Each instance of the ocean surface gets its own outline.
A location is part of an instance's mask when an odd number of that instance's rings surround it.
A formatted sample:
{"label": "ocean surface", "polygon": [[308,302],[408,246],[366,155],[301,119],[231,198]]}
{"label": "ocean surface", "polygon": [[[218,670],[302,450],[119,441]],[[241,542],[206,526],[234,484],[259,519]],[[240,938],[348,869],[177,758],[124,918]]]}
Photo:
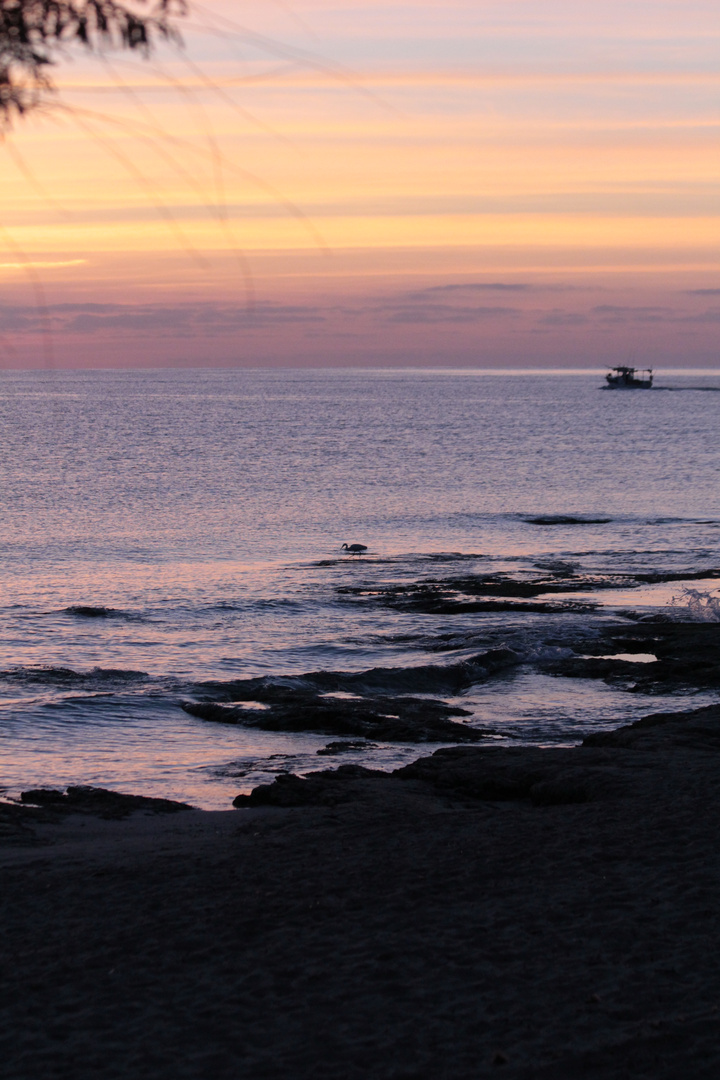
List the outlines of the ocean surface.
{"label": "ocean surface", "polygon": [[[84,783],[226,809],[234,796],[280,771],[306,772],[351,761],[389,770],[436,747],[375,740],[361,748],[319,757],[332,736],[311,731],[278,732],[202,720],[181,708],[208,695],[232,700],[237,681],[255,678],[300,687],[305,673],[387,670],[389,688],[403,672],[405,693],[413,693],[412,670],[423,665],[450,665],[493,649],[513,648],[518,662],[444,700],[467,709],[466,723],[483,728],[492,740],[571,745],[589,732],[663,709],[678,710],[718,699],[714,694],[634,694],[596,679],[563,678],[537,672],[532,659],[563,651],[578,629],[661,613],[684,618],[712,617],[720,583],[711,576],[720,566],[720,373],[658,375],[653,391],[601,391],[602,371],[566,374],[337,370],[308,371],[178,370],[168,371],[0,372],[0,561],[0,793],[13,798],[24,788]],[[568,570],[608,582],[604,590],[551,597],[547,611],[516,603],[481,610],[423,610],[387,600],[423,584],[490,574],[521,583]],[[342,543],[365,543],[366,556],[346,556]],[[673,581],[638,582],[632,574],[673,575]]]}

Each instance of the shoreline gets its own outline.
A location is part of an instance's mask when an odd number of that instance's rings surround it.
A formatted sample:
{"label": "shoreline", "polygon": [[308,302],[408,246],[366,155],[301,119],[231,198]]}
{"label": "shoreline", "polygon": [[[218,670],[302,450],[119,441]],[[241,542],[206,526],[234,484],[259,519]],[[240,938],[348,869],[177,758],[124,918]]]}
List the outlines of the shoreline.
{"label": "shoreline", "polygon": [[7,1080],[34,1078],[146,1077],[365,1078],[588,1077],[710,1078],[720,1071],[720,976],[717,972],[720,806],[720,704],[686,713],[654,716],[569,749],[463,746],[438,752],[390,775],[352,766],[264,786],[255,806],[231,811],[133,812],[126,818],[18,807],[22,828],[0,836],[0,923],[6,935],[2,1040]]}
{"label": "shoreline", "polygon": [[[653,617],[629,619],[628,613],[505,617],[438,624],[426,609],[458,605],[465,590],[497,594],[487,602],[525,605],[529,596],[549,586],[566,590],[573,579],[566,564],[552,563],[530,582],[515,574],[447,576],[447,566],[431,579],[392,586],[382,599],[363,599],[362,606],[420,606],[422,619],[411,634],[389,635],[386,656],[355,657],[351,663],[307,665],[300,672],[273,666],[271,674],[179,682],[171,692],[141,671],[110,668],[29,667],[3,671],[4,712],[8,716],[0,772],[3,796],[18,798],[23,787],[53,787],[86,782],[113,789],[183,800],[214,810],[228,805],[238,789],[246,792],[281,771],[310,772],[334,758],[337,764],[360,760],[374,768],[390,769],[410,761],[427,746],[491,740],[530,745],[570,745],[594,729],[626,723],[655,709],[686,708],[690,697],[697,705],[720,700],[719,623]],[[589,587],[588,577],[575,577],[575,587]]]}

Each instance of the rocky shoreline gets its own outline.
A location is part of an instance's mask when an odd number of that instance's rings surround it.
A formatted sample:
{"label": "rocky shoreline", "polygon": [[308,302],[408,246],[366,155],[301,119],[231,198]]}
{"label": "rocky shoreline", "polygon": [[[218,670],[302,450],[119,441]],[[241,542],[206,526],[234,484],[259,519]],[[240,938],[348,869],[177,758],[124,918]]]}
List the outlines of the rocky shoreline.
{"label": "rocky shoreline", "polygon": [[237,801],[241,809],[211,813],[78,787],[65,793],[27,792],[27,803],[2,806],[0,920],[5,938],[0,1047],[8,1080],[63,1078],[297,1078],[509,1078],[710,1078],[720,1071],[720,977],[718,973],[720,861],[720,704],[683,713],[658,714],[564,750],[483,745],[447,747],[389,775],[353,766],[274,781]]}
{"label": "rocky shoreline", "polygon": [[[639,624],[615,621],[589,626],[585,623],[562,631],[548,627],[529,654],[522,644],[503,641],[450,662],[396,667],[380,667],[358,672],[320,671],[290,676],[275,676],[197,684],[197,700],[183,702],[185,712],[203,721],[243,726],[277,732],[315,732],[332,736],[410,743],[437,742],[479,742],[500,732],[463,719],[472,715],[468,710],[443,698],[458,696],[489,680],[510,677],[521,666],[558,678],[600,680],[630,693],[661,694],[720,690],[720,623],[683,623],[656,619]],[[466,635],[465,640],[435,641],[435,649],[477,649],[477,636]]]}

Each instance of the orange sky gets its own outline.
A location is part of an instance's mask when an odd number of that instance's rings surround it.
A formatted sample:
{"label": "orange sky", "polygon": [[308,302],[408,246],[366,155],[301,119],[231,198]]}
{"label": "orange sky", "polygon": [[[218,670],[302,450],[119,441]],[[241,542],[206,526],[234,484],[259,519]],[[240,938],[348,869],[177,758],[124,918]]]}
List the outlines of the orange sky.
{"label": "orange sky", "polygon": [[56,70],[56,105],[17,124],[0,147],[0,341],[4,366],[300,365],[594,366],[629,360],[657,366],[717,366],[720,294],[718,5],[699,0],[612,0],[600,9],[584,0],[456,0],[450,3],[367,1],[340,6],[324,0],[262,6],[216,0],[193,8],[184,28],[184,53],[161,48],[150,62],[115,54],[93,59],[76,52]]}

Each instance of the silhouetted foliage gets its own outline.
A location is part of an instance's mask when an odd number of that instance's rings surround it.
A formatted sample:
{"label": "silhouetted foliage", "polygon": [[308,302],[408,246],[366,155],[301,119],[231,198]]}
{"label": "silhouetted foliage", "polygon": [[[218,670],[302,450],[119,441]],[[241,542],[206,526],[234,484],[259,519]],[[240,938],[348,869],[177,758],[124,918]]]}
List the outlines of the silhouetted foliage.
{"label": "silhouetted foliage", "polygon": [[0,0],[0,125],[10,123],[13,114],[21,115],[39,104],[44,94],[54,89],[47,70],[65,45],[80,43],[89,49],[112,46],[147,53],[156,39],[179,40],[179,34],[173,23],[174,18],[185,13],[185,0],[159,0],[152,6],[144,7],[146,0],[133,0],[132,4],[117,3],[112,0]]}

